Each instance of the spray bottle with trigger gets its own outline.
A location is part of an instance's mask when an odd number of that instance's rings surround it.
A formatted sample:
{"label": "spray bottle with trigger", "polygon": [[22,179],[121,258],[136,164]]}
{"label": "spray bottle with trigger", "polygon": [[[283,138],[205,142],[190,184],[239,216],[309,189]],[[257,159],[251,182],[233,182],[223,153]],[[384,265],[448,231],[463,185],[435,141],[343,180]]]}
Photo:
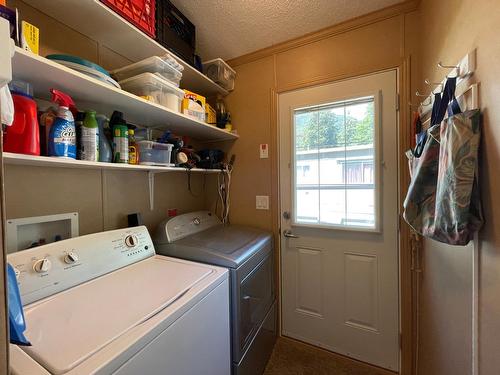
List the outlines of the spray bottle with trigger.
{"label": "spray bottle with trigger", "polygon": [[51,88],[52,101],[55,102],[59,105],[56,118],[50,129],[48,146],[49,156],[51,156],[76,159],[76,132],[74,118],[70,108],[75,109],[75,105],[70,96],[60,91]]}

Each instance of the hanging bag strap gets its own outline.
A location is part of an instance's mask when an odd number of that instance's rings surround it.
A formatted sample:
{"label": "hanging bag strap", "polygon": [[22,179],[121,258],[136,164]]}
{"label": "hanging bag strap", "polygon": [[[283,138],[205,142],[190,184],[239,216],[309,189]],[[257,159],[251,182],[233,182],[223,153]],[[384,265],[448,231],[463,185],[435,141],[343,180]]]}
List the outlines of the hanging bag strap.
{"label": "hanging bag strap", "polygon": [[443,120],[446,113],[448,112],[448,116],[452,116],[462,112],[455,96],[457,77],[448,77],[444,88],[440,105],[436,119],[439,123]]}
{"label": "hanging bag strap", "polygon": [[434,93],[434,101],[432,109],[430,126],[432,126],[440,123],[442,119],[440,120],[439,121],[439,117],[441,105],[442,100],[441,93]]}

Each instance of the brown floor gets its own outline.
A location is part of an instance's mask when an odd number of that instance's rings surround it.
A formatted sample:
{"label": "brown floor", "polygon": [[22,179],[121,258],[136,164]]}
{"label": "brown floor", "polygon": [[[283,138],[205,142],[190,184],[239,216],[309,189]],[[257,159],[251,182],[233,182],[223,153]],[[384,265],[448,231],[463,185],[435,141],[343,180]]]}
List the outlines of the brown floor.
{"label": "brown floor", "polygon": [[285,338],[279,338],[276,344],[264,375],[395,375],[395,373],[359,362],[291,339]]}

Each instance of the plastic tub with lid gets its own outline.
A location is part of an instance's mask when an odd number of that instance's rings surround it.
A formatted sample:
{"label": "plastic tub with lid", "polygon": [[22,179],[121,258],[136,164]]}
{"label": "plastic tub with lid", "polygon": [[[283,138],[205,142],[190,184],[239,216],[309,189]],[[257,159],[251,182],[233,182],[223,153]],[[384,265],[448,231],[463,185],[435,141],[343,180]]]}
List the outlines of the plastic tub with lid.
{"label": "plastic tub with lid", "polygon": [[144,140],[137,142],[139,154],[139,164],[144,165],[174,166],[171,162],[171,154],[173,146],[172,144],[167,144]]}
{"label": "plastic tub with lid", "polygon": [[173,59],[166,56],[163,57],[153,56],[143,60],[109,72],[120,81],[146,72],[157,74],[171,82],[178,87],[182,78],[182,73],[183,67],[177,63]]}
{"label": "plastic tub with lid", "polygon": [[175,86],[168,81],[152,73],[144,73],[131,77],[119,82],[123,90],[127,91],[168,108],[173,111],[180,112],[181,101],[184,97],[184,91]]}
{"label": "plastic tub with lid", "polygon": [[234,89],[234,84],[236,73],[225,61],[219,58],[213,60],[207,61],[203,63],[203,70],[206,75],[215,82],[224,88],[230,91]]}

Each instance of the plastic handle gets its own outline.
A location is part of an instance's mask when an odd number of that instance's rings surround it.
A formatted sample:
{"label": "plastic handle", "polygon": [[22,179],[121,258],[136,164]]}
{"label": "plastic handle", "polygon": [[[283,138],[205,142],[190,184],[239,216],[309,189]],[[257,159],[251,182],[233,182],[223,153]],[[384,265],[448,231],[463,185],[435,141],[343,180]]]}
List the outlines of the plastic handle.
{"label": "plastic handle", "polygon": [[52,95],[52,101],[57,103],[61,106],[71,108],[75,107],[75,103],[74,102],[70,96],[58,90],[54,89],[50,89],[50,91]]}

